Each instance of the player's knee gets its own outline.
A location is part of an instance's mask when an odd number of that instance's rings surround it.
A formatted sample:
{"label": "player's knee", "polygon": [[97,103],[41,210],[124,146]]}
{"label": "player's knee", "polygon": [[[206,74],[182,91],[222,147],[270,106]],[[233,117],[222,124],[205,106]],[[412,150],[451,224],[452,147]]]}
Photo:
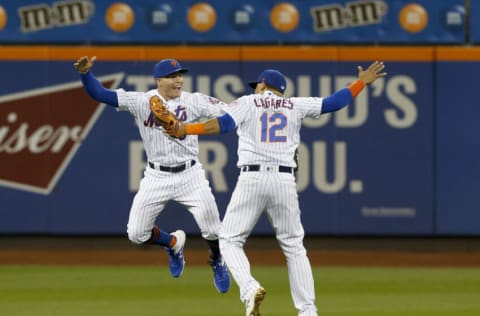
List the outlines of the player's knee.
{"label": "player's knee", "polygon": [[224,247],[225,243],[225,239],[223,239],[220,235],[219,238],[219,247],[221,251],[222,247]]}
{"label": "player's knee", "polygon": [[278,243],[283,252],[286,256],[298,256],[303,255],[307,252],[303,244],[303,234],[296,234],[298,235],[291,234],[289,238],[281,238],[277,236],[276,235]]}
{"label": "player's knee", "polygon": [[292,257],[301,256],[302,256],[306,254],[306,250],[302,242],[300,241],[299,241],[295,243],[287,243],[281,242],[279,243],[282,250],[286,257],[294,256]]}
{"label": "player's knee", "polygon": [[238,247],[242,248],[244,244],[244,240],[239,238],[233,238],[233,237],[222,234],[220,234],[219,237],[219,246],[221,253],[223,250],[221,249],[223,249],[230,246]]}
{"label": "player's knee", "polygon": [[150,239],[151,233],[152,232],[145,232],[144,230],[134,229],[129,228],[127,231],[128,237],[131,242],[135,244],[141,244],[145,243]]}
{"label": "player's knee", "polygon": [[208,240],[216,240],[220,237],[218,237],[218,233],[213,231],[209,232],[210,231],[202,231],[202,233],[201,234],[203,239]]}

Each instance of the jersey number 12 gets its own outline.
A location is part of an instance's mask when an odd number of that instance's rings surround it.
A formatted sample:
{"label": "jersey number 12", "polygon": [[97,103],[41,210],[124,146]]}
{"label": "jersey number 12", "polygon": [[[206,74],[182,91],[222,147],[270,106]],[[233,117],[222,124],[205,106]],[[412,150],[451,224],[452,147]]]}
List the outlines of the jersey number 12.
{"label": "jersey number 12", "polygon": [[264,112],[260,117],[261,125],[261,142],[286,142],[286,136],[281,136],[277,133],[284,129],[287,123],[287,119],[283,113],[273,113],[270,117],[268,112]]}

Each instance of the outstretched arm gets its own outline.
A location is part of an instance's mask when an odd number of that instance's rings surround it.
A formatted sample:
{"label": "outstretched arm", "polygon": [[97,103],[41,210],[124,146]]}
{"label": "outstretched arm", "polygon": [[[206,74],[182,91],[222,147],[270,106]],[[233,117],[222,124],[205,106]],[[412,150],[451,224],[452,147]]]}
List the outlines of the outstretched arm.
{"label": "outstretched arm", "polygon": [[162,126],[169,135],[175,138],[183,139],[187,135],[210,135],[228,132],[236,128],[236,124],[232,117],[227,113],[219,117],[213,118],[201,123],[184,123],[176,118],[175,115],[168,110],[162,100],[157,96],[152,96],[149,101],[149,105],[152,112],[155,116],[156,121]]}
{"label": "outstretched arm", "polygon": [[385,66],[383,62],[375,61],[365,71],[362,66],[358,66],[358,79],[352,83],[349,87],[341,89],[336,92],[330,96],[323,99],[322,109],[322,113],[333,112],[339,110],[347,105],[352,102],[355,97],[362,91],[365,86],[370,84],[380,77],[386,76],[387,72],[382,72]]}
{"label": "outstretched arm", "polygon": [[174,124],[169,127],[166,127],[166,130],[169,135],[178,138],[182,138],[187,135],[212,135],[230,132],[235,129],[236,125],[232,117],[228,113],[218,117],[213,118],[201,123],[184,123],[180,121],[176,120]]}
{"label": "outstretched arm", "polygon": [[228,114],[223,114],[225,115],[214,118],[202,123],[195,123],[185,124],[185,134],[190,135],[190,134],[205,135],[212,135],[230,132],[236,128],[235,123],[232,117]]}
{"label": "outstretched arm", "polygon": [[118,100],[116,92],[106,89],[97,79],[90,70],[91,69],[96,58],[95,56],[91,58],[83,56],[74,63],[74,66],[81,75],[81,79],[85,89],[90,96],[97,101],[105,103],[112,106],[118,107]]}

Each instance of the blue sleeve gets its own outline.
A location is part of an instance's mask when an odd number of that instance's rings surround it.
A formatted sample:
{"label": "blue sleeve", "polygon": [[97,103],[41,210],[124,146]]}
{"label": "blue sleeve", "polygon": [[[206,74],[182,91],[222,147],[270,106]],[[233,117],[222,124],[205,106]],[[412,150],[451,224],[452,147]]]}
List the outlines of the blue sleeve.
{"label": "blue sleeve", "polygon": [[324,113],[333,112],[341,109],[353,101],[353,97],[351,92],[350,89],[346,88],[342,88],[330,96],[323,99],[322,108],[322,113]]}
{"label": "blue sleeve", "polygon": [[218,117],[217,118],[220,128],[220,132],[221,134],[229,132],[235,129],[236,125],[235,122],[231,116],[227,113],[222,116]]}
{"label": "blue sleeve", "polygon": [[114,91],[106,89],[97,79],[92,73],[93,72],[89,71],[85,74],[81,74],[81,79],[84,87],[88,94],[94,99],[100,102],[116,107],[118,107],[118,102],[117,93]]}

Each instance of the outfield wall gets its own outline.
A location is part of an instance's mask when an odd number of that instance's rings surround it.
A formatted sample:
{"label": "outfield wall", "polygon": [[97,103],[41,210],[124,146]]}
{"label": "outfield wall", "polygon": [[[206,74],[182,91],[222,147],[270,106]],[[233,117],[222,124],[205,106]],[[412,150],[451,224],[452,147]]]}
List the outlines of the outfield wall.
{"label": "outfield wall", "polygon": [[[251,91],[245,84],[265,68],[278,68],[288,76],[287,95],[312,96],[329,94],[356,78],[356,65],[367,66],[371,60],[385,60],[389,75],[369,87],[348,108],[317,120],[306,120],[303,125],[298,186],[304,224],[308,234],[413,235],[479,235],[480,229],[476,183],[480,176],[477,115],[480,111],[474,94],[476,77],[480,70],[480,49],[453,47],[406,47],[290,46],[286,47],[256,46],[123,46],[117,47],[71,46],[7,46],[0,50],[0,68],[4,74],[0,91],[0,233],[109,234],[125,234],[129,208],[145,165],[145,158],[137,129],[129,115],[92,101],[83,90],[72,63],[81,55],[96,55],[98,60],[92,72],[108,87],[130,90],[145,90],[155,87],[150,71],[157,60],[167,57],[175,57],[192,70],[185,77],[185,90],[205,92],[227,101]],[[201,138],[201,158],[223,216],[238,174],[236,166],[236,134]],[[157,220],[160,226],[170,230],[180,226],[190,233],[199,233],[191,214],[172,202]],[[255,231],[264,235],[273,231],[263,216]]]}

